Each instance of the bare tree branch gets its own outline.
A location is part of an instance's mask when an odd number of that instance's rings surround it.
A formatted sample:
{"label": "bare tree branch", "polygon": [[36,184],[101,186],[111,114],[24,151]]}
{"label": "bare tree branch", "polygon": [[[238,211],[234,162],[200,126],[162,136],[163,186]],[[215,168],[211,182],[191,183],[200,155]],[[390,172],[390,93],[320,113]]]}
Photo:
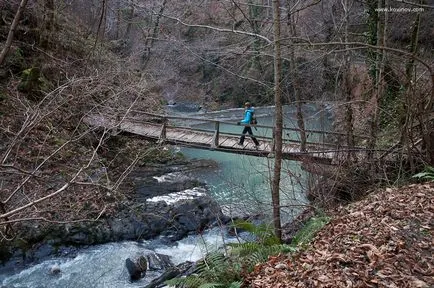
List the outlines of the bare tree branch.
{"label": "bare tree branch", "polygon": [[427,8],[432,9],[434,9],[434,6],[422,4],[412,2],[404,0],[393,0],[393,1],[407,4],[419,7]]}
{"label": "bare tree branch", "polygon": [[[292,8],[288,14],[294,14],[301,11],[313,6],[314,6],[320,3],[323,0],[317,0],[303,7],[299,8],[295,10],[292,10]],[[293,8],[294,8],[298,5],[294,5]]]}
{"label": "bare tree branch", "polygon": [[[389,51],[394,52],[397,54],[403,55],[407,57],[412,58],[416,60],[420,63],[427,68],[433,78],[434,76],[434,68],[424,60],[418,56],[414,54],[400,49],[384,46],[378,46],[365,43],[361,42],[332,42],[314,43],[307,39],[303,39],[305,43],[294,43],[294,45],[303,46],[317,47],[322,46],[340,46],[353,45],[358,47],[351,48],[352,50],[359,49],[376,49]],[[434,88],[434,77],[432,81]]]}
{"label": "bare tree branch", "polygon": [[[27,204],[0,215],[0,218],[5,218],[17,213],[38,203],[42,202],[55,196],[66,190],[71,184],[75,182],[75,181],[82,171],[88,168],[94,159],[96,155],[97,151],[102,144],[107,131],[104,131],[102,136],[100,137],[99,142],[96,148],[95,148],[91,157],[86,165],[81,167],[70,180],[57,190],[50,194],[33,201]],[[19,189],[18,187],[8,198],[7,200],[2,203],[7,203],[11,198]],[[29,177],[25,178],[28,182]],[[23,183],[18,186],[22,187]],[[59,149],[55,150],[58,151]]]}
{"label": "bare tree branch", "polygon": [[14,171],[17,171],[23,174],[31,175],[32,176],[37,177],[41,177],[39,176],[34,174],[34,172],[27,171],[18,167],[17,167],[13,165],[6,164],[2,164],[1,166],[0,164],[0,168],[8,169],[10,170],[6,170],[0,171],[2,173],[17,173]]}
{"label": "bare tree branch", "polygon": [[18,25],[20,17],[24,10],[26,5],[27,5],[28,0],[22,0],[18,9],[16,13],[13,21],[10,28],[6,42],[6,43],[3,49],[0,54],[0,65],[2,64],[12,44],[14,34]]}
{"label": "bare tree branch", "polygon": [[207,25],[193,24],[186,23],[181,20],[181,19],[174,17],[166,15],[162,15],[167,18],[174,20],[183,25],[188,27],[192,27],[209,29],[220,32],[240,34],[255,37],[263,40],[267,43],[272,45],[273,41],[266,37],[262,35],[255,33],[244,31],[233,29],[220,28]]}
{"label": "bare tree branch", "polygon": [[24,179],[9,196],[6,200],[1,202],[4,204],[8,203],[12,198],[35,174],[48,160],[54,156],[60,151],[67,145],[71,143],[79,140],[86,135],[90,131],[86,131],[86,132],[82,134],[78,137],[74,139],[68,141],[63,144],[59,147],[42,161],[33,171],[33,172]]}
{"label": "bare tree branch", "polygon": [[100,212],[98,216],[96,218],[92,219],[81,219],[77,220],[61,221],[51,220],[44,217],[34,217],[20,218],[12,220],[0,222],[0,226],[19,222],[40,220],[46,222],[60,224],[76,223],[85,222],[95,222],[99,220],[100,218],[105,212],[107,208],[107,204]]}

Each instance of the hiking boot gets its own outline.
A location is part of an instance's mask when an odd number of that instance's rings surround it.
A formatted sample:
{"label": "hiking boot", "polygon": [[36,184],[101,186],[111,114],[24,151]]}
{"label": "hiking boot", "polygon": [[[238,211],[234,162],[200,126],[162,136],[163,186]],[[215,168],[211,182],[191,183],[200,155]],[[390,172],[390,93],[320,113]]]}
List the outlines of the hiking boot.
{"label": "hiking boot", "polygon": [[255,145],[255,149],[258,150],[259,150],[260,146],[260,144],[256,144],[258,145]]}
{"label": "hiking boot", "polygon": [[242,146],[243,146],[243,143],[237,143],[237,145]]}

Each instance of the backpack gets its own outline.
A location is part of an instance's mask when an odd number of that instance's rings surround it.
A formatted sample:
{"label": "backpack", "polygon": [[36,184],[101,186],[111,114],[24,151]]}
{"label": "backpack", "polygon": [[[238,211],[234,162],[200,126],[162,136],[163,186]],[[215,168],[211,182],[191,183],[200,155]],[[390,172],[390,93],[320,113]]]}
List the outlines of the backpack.
{"label": "backpack", "polygon": [[250,124],[254,124],[254,125],[258,124],[258,122],[254,111],[251,112],[251,117]]}

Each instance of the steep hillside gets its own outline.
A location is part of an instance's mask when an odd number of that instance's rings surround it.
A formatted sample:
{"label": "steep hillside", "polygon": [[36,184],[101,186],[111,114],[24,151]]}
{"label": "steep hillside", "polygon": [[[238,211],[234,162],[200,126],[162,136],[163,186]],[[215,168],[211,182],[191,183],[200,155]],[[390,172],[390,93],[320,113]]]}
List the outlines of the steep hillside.
{"label": "steep hillside", "polygon": [[269,258],[269,262],[255,266],[255,270],[244,283],[244,287],[260,288],[329,287],[394,287],[398,288],[415,287],[423,288],[434,287],[434,275],[433,271],[434,263],[434,237],[434,182],[423,184],[411,185],[400,188],[391,188],[370,195],[365,199],[345,207],[341,207],[336,210],[330,223],[321,230],[306,250],[293,256],[281,255]]}
{"label": "steep hillside", "polygon": [[[160,106],[158,99],[152,92],[152,84],[132,70],[121,57],[111,51],[112,47],[88,35],[79,24],[67,15],[57,15],[55,25],[49,36],[44,34],[44,13],[38,5],[28,5],[14,33],[14,40],[5,61],[0,68],[0,215],[0,246],[21,234],[20,225],[46,226],[74,221],[89,220],[114,213],[117,204],[126,197],[121,188],[122,181],[134,164],[148,160],[150,145],[143,141],[128,140],[112,136],[114,129],[99,130],[85,124],[83,118],[89,113],[123,114],[133,103],[138,108],[158,110]],[[1,1],[0,5],[2,16],[0,23],[0,48],[4,48],[10,25],[19,5],[14,1]],[[156,157],[160,154],[153,150]]]}

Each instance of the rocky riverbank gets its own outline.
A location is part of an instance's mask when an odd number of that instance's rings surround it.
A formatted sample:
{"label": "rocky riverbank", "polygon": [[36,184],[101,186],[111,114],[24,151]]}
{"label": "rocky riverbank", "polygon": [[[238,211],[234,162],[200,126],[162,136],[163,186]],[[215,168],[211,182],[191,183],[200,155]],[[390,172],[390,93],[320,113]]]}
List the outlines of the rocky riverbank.
{"label": "rocky riverbank", "polygon": [[2,252],[4,259],[7,254],[11,259],[4,268],[38,262],[50,256],[57,256],[74,255],[78,247],[127,240],[137,240],[150,239],[161,236],[168,242],[179,240],[191,233],[196,233],[220,223],[228,222],[228,217],[224,216],[218,203],[209,196],[207,188],[205,184],[189,176],[189,172],[199,169],[215,169],[218,165],[214,162],[205,160],[189,161],[182,160],[170,165],[159,164],[143,167],[139,167],[132,172],[127,180],[134,189],[129,197],[117,204],[117,213],[108,217],[102,216],[97,221],[81,222],[40,226],[33,223],[26,223],[25,233],[21,234],[19,240],[13,241],[9,247],[3,247]]}

